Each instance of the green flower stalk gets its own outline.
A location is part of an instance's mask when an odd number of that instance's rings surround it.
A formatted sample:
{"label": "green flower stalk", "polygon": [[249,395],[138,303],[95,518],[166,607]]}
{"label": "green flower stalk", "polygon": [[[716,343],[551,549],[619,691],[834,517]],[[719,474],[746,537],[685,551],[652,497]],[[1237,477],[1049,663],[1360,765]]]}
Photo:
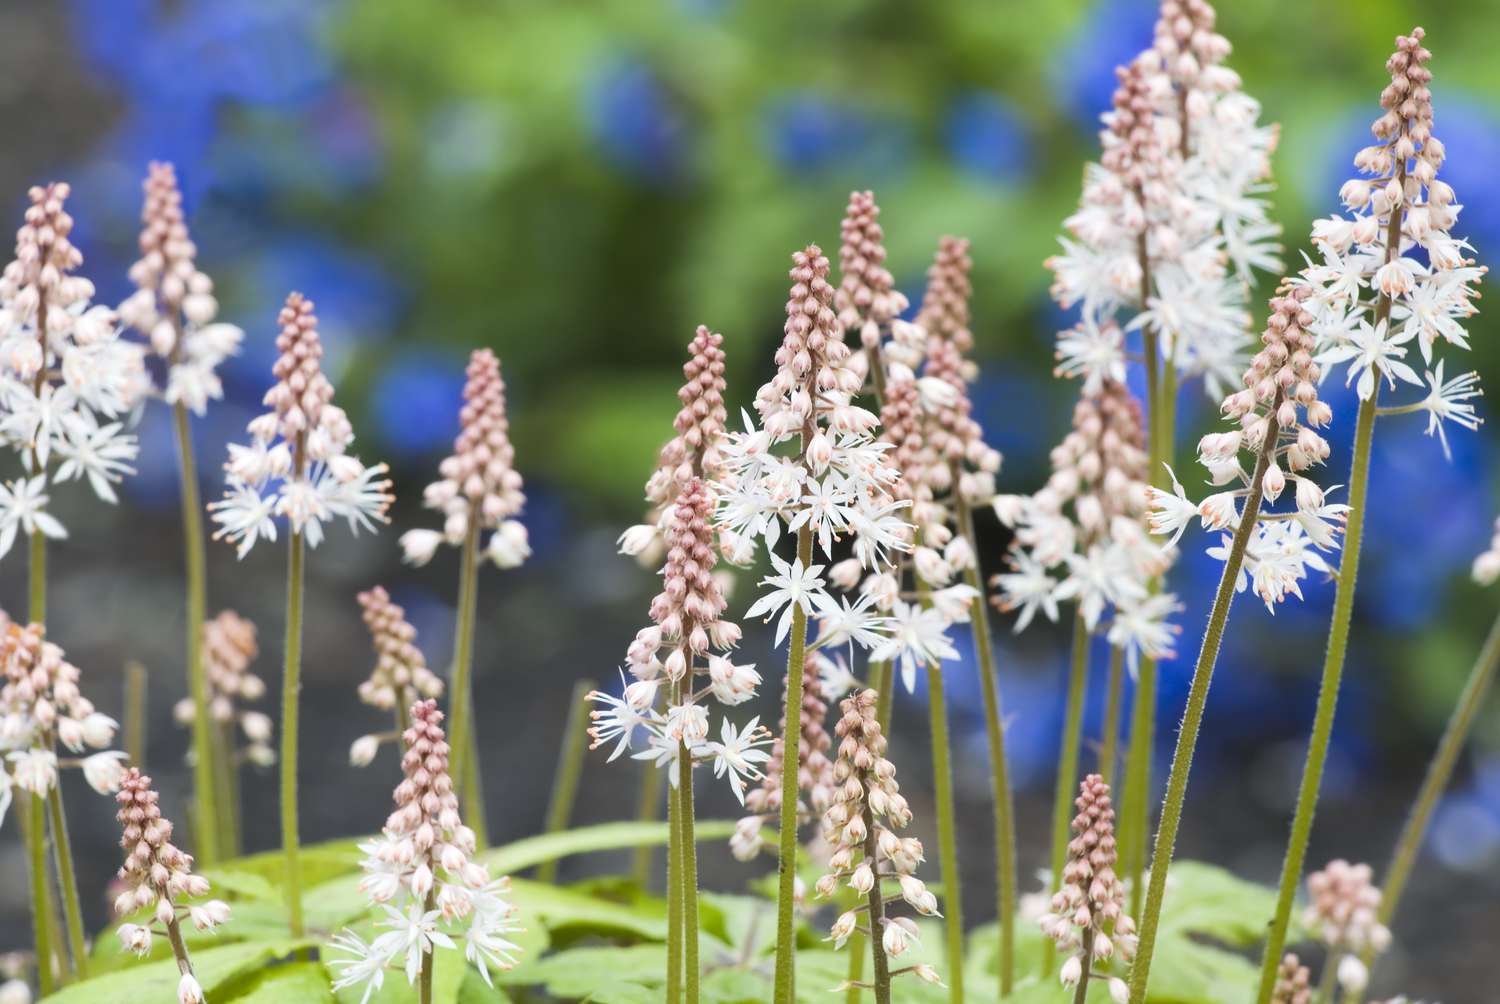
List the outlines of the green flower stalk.
{"label": "green flower stalk", "polygon": [[[444,514],[443,530],[415,529],[403,534],[400,542],[407,562],[424,566],[444,543],[461,548],[452,680],[450,684],[452,765],[453,779],[462,799],[478,803],[477,763],[471,764],[478,743],[473,727],[472,661],[477,615],[478,571],[481,558],[488,558],[503,570],[518,567],[531,555],[526,527],[516,519],[525,503],[522,478],[515,469],[500,362],[490,349],[476,349],[471,353],[453,453],[439,465],[439,478],[424,490],[424,505]],[[477,833],[483,833],[484,807],[471,803],[466,810]],[[480,538],[485,530],[490,531],[487,543]]]}
{"label": "green flower stalk", "polygon": [[[1375,143],[1359,151],[1353,162],[1361,175],[1345,183],[1340,194],[1351,215],[1315,221],[1312,238],[1323,259],[1304,268],[1301,278],[1314,319],[1318,358],[1325,367],[1348,363],[1346,382],[1355,383],[1360,401],[1349,480],[1349,512],[1318,702],[1264,957],[1258,1001],[1269,1002],[1310,837],[1333,726],[1352,616],[1365,517],[1370,456],[1377,416],[1426,411],[1429,434],[1438,433],[1446,450],[1446,421],[1471,429],[1480,423],[1469,401],[1480,393],[1475,373],[1446,380],[1438,349],[1469,347],[1460,319],[1470,316],[1484,270],[1464,255],[1470,245],[1450,235],[1460,210],[1453,190],[1436,176],[1446,153],[1434,130],[1428,52],[1421,27],[1396,39],[1396,50],[1385,66],[1392,79],[1381,95],[1382,113],[1372,126]],[[1392,392],[1405,383],[1427,388],[1427,396],[1408,404],[1379,407],[1382,384]],[[1404,360],[1415,347],[1429,370],[1423,378]]]}
{"label": "green flower stalk", "polygon": [[[1141,1004],[1145,999],[1166,884],[1186,795],[1189,773],[1232,598],[1248,584],[1270,609],[1289,594],[1300,595],[1298,583],[1310,569],[1327,571],[1321,550],[1336,546],[1336,535],[1347,506],[1330,505],[1306,471],[1326,458],[1329,447],[1315,430],[1332,420],[1332,410],[1317,397],[1318,366],[1312,359],[1314,317],[1307,308],[1308,289],[1285,282],[1272,299],[1262,349],[1253,357],[1244,377],[1244,389],[1226,397],[1222,411],[1240,427],[1230,432],[1208,434],[1199,443],[1200,459],[1215,483],[1238,483],[1195,504],[1174,477],[1172,492],[1152,488],[1149,521],[1154,533],[1169,534],[1174,545],[1195,518],[1207,529],[1232,532],[1232,537],[1208,552],[1225,563],[1191,681],[1156,838],[1140,929],[1140,951],[1131,972],[1130,1002]],[[1295,482],[1295,511],[1262,513],[1263,503],[1275,504],[1291,482]],[[1255,456],[1254,472],[1246,477],[1238,459],[1243,448]]]}
{"label": "green flower stalk", "polygon": [[832,926],[831,938],[840,949],[861,926],[868,938],[873,962],[873,980],[867,984],[878,1004],[892,1004],[892,979],[905,973],[931,983],[940,983],[938,972],[929,965],[893,966],[915,941],[917,930],[911,919],[891,915],[886,907],[902,902],[923,916],[938,916],[937,899],[914,874],[923,857],[920,842],[895,834],[910,824],[911,812],[897,785],[895,766],[885,757],[886,743],[876,718],[878,694],[868,689],[841,701],[841,717],[834,731],[840,743],[833,773],[838,793],[822,819],[823,837],[832,850],[828,872],[817,882],[818,895],[828,897],[844,884],[866,899],[864,904],[841,913]]}
{"label": "green flower stalk", "polygon": [[358,694],[361,702],[391,715],[394,730],[363,735],[351,744],[350,759],[352,766],[365,767],[373,761],[382,745],[389,742],[398,743],[409,724],[409,709],[417,700],[441,698],[445,688],[442,679],[430,670],[423,653],[416,643],[416,628],[406,619],[404,608],[393,602],[384,587],[378,585],[356,595],[364,624],[370,636],[375,661],[369,677],[359,685]]}
{"label": "green flower stalk", "polygon": [[206,540],[196,461],[192,445],[191,415],[204,416],[209,402],[223,397],[216,368],[238,349],[244,334],[238,327],[217,321],[218,308],[211,279],[196,266],[197,250],[188,230],[174,168],[167,163],[151,163],[144,183],[139,246],[141,257],[131,266],[130,277],[137,291],[120,306],[120,318],[140,332],[167,369],[160,395],[172,412],[178,458],[187,589],[187,674],[193,736],[195,847],[199,864],[213,865],[228,848],[219,845],[231,837],[225,819],[235,816],[230,805],[219,807],[218,790],[231,765],[222,762],[230,755],[216,739],[202,649],[206,612]]}
{"label": "green flower stalk", "polygon": [[281,740],[281,827],[290,923],[294,937],[303,935],[299,851],[297,782],[305,552],[323,542],[325,522],[343,518],[353,533],[387,521],[386,513],[393,500],[385,464],[367,466],[346,451],[355,436],[344,410],[333,404],[334,388],[321,370],[322,347],[313,303],[294,291],[278,315],[277,358],[272,371],[275,381],[263,400],[270,410],[249,424],[250,445],[231,444],[225,470],[225,498],[208,506],[219,528],[214,536],[234,543],[241,559],[261,540],[276,540],[278,515],[288,522],[288,580],[283,669]]}

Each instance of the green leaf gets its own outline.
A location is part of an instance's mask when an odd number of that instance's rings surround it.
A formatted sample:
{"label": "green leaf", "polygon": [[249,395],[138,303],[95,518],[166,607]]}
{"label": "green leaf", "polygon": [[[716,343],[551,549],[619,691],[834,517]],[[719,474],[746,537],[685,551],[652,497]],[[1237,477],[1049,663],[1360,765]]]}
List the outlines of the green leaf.
{"label": "green leaf", "polygon": [[[360,837],[304,846],[299,849],[299,863],[303,887],[307,888],[327,881],[338,876],[358,871],[362,855],[357,846],[368,837]],[[203,873],[212,886],[246,881],[243,876],[248,875],[261,879],[279,891],[285,879],[285,857],[280,851],[271,851],[237,859],[206,869]],[[278,891],[271,896],[275,899],[281,895]]]}
{"label": "green leaf", "polygon": [[587,1004],[660,1004],[662,992],[659,987],[650,988],[628,983],[607,985],[584,998]]}
{"label": "green leaf", "polygon": [[541,985],[553,996],[566,999],[584,997],[617,983],[659,987],[664,981],[666,966],[666,950],[662,944],[621,947],[592,946],[565,950],[496,978],[506,985]]}
{"label": "green leaf", "polygon": [[[141,1004],[145,1001],[169,1001],[175,999],[179,976],[174,959],[164,959],[134,965],[72,985],[46,998],[46,1004]],[[196,977],[210,1000],[218,989],[246,976],[273,960],[288,956],[299,949],[313,946],[310,940],[279,939],[232,944],[193,953],[192,958]]]}
{"label": "green leaf", "polygon": [[734,896],[704,892],[700,896],[700,926],[703,933],[718,940],[741,956],[759,957],[774,952],[777,915],[775,902],[755,896]]}
{"label": "green leaf", "polygon": [[628,906],[596,898],[572,890],[524,880],[514,880],[510,900],[518,907],[521,924],[529,926],[541,921],[552,934],[628,935],[659,941],[666,938],[666,906],[661,900],[647,900]]}
{"label": "green leaf", "polygon": [[[527,838],[493,849],[480,857],[495,875],[514,874],[534,865],[575,855],[593,852],[667,844],[669,837],[668,825],[664,823],[618,822],[585,827]],[[735,822],[726,820],[697,821],[695,834],[698,842],[726,840],[734,833]]]}
{"label": "green leaf", "polygon": [[1273,889],[1240,879],[1224,869],[1198,861],[1179,861],[1173,863],[1168,877],[1159,932],[1190,932],[1215,939],[1236,947],[1250,946],[1260,941],[1275,910],[1276,894]]}
{"label": "green leaf", "polygon": [[487,984],[475,968],[469,967],[458,993],[457,1004],[510,1004],[511,998],[500,988]]}
{"label": "green leaf", "polygon": [[329,986],[329,979],[322,966],[315,963],[296,963],[267,969],[227,991],[225,996],[214,998],[215,1004],[277,1004],[334,1004],[335,998]]}

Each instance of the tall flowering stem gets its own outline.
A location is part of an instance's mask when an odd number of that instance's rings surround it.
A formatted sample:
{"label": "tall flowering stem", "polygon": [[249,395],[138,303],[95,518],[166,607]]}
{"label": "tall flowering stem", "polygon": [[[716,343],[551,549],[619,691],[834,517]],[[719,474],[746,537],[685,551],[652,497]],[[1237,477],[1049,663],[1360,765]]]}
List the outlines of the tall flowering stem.
{"label": "tall flowering stem", "polygon": [[[461,798],[467,801],[472,824],[483,844],[485,821],[478,782],[477,745],[473,722],[472,668],[480,560],[486,556],[502,569],[518,568],[531,554],[526,528],[516,518],[525,504],[522,477],[515,469],[500,361],[490,349],[478,349],[471,353],[453,453],[439,464],[439,478],[424,490],[424,505],[444,515],[442,531],[419,529],[402,534],[401,545],[408,563],[425,565],[443,544],[462,548],[450,702],[452,714],[453,777]],[[491,531],[487,543],[480,538],[485,530]]]}
{"label": "tall flowering stem", "polygon": [[[1419,27],[1396,40],[1396,50],[1385,65],[1391,79],[1381,95],[1382,114],[1371,126],[1376,142],[1355,155],[1360,176],[1347,181],[1339,193],[1352,215],[1316,221],[1312,234],[1322,258],[1302,271],[1303,292],[1316,313],[1318,360],[1326,366],[1348,363],[1346,382],[1355,384],[1360,402],[1349,482],[1349,517],[1317,707],[1262,967],[1259,1004],[1269,1001],[1310,836],[1330,740],[1351,623],[1364,521],[1370,452],[1377,415],[1427,411],[1429,434],[1438,433],[1446,450],[1446,420],[1471,430],[1480,423],[1469,400],[1479,394],[1475,373],[1444,380],[1442,359],[1432,366],[1437,346],[1468,349],[1467,333],[1459,321],[1473,313],[1474,286],[1486,271],[1464,256],[1470,245],[1450,235],[1459,211],[1452,188],[1436,177],[1446,152],[1433,130],[1430,53],[1422,44],[1425,32]],[[1378,407],[1382,382],[1393,391],[1403,384],[1429,387],[1428,397],[1407,406]],[[1430,370],[1423,379],[1404,360],[1413,341]]]}
{"label": "tall flowering stem", "polygon": [[[1500,618],[1496,619],[1473,667],[1400,833],[1383,877],[1384,892],[1376,918],[1383,924],[1390,925],[1423,842],[1433,811],[1451,779],[1454,768],[1500,665]],[[1368,965],[1372,961],[1373,951],[1368,951],[1363,960]]]}
{"label": "tall flowering stem", "polygon": [[[827,872],[816,885],[819,896],[830,897],[842,883],[865,898],[865,903],[841,914],[832,925],[830,939],[840,949],[860,927],[862,915],[873,961],[873,981],[859,985],[872,990],[877,1004],[892,1004],[892,978],[909,973],[929,983],[940,983],[936,970],[925,964],[892,969],[891,960],[900,958],[916,940],[917,927],[909,918],[889,915],[886,905],[902,901],[923,916],[938,916],[937,899],[914,874],[923,857],[920,840],[900,837],[894,831],[910,825],[911,812],[897,785],[895,767],[885,756],[887,744],[876,719],[877,694],[868,688],[841,701],[841,716],[835,730],[839,743],[834,770],[836,794],[822,820],[823,838],[832,849]],[[888,883],[894,883],[899,891],[887,892]]]}
{"label": "tall flowering stem", "polygon": [[366,999],[382,988],[388,970],[398,970],[417,991],[421,1004],[431,1004],[434,960],[438,950],[463,951],[463,960],[477,969],[487,985],[493,986],[492,972],[512,969],[518,948],[508,937],[517,930],[515,906],[509,902],[509,879],[491,879],[488,869],[473,859],[477,848],[475,832],[464,824],[450,767],[455,750],[448,745],[435,700],[417,701],[409,710],[409,725],[403,734],[402,781],[393,792],[395,807],[379,836],[360,845],[365,855],[360,889],[385,916],[376,926],[384,930],[368,943],[348,929],[333,937],[324,956],[336,976],[332,989],[363,988]]}
{"label": "tall flowering stem", "polygon": [[234,542],[242,559],[260,539],[275,541],[278,532],[276,516],[288,521],[288,576],[283,673],[280,812],[290,926],[295,937],[303,934],[300,870],[297,783],[305,549],[316,547],[324,538],[324,523],[342,517],[354,533],[386,521],[386,512],[393,500],[385,464],[367,466],[346,451],[355,436],[344,410],[333,404],[334,388],[321,369],[322,347],[313,303],[294,291],[278,315],[277,357],[271,373],[276,380],[263,399],[269,410],[249,423],[250,445],[231,444],[225,470],[226,496],[209,507],[219,528],[214,536]]}
{"label": "tall flowering stem", "polygon": [[150,908],[151,914],[148,924],[123,923],[117,930],[124,947],[141,957],[150,953],[154,936],[167,936],[179,971],[178,998],[180,1004],[203,1004],[205,999],[182,936],[182,923],[187,920],[199,931],[213,930],[228,921],[231,909],[222,901],[214,900],[190,905],[184,900],[204,897],[210,889],[207,880],[192,871],[194,860],[171,843],[173,824],[162,816],[151,779],[132,766],[124,775],[119,793],[117,819],[122,829],[121,847],[126,857],[117,877],[125,889],[115,899],[115,911],[124,918]]}
{"label": "tall flowering stem", "polygon": [[[1330,447],[1315,430],[1332,420],[1331,408],[1316,395],[1320,369],[1311,356],[1314,316],[1308,311],[1308,290],[1285,282],[1270,303],[1271,311],[1260,349],[1243,375],[1244,389],[1225,398],[1223,412],[1240,426],[1235,431],[1208,434],[1199,443],[1200,461],[1216,484],[1238,484],[1194,504],[1173,477],[1173,492],[1151,489],[1151,530],[1179,539],[1194,518],[1207,528],[1234,531],[1229,542],[1208,552],[1225,563],[1192,677],[1155,842],[1140,930],[1140,950],[1131,972],[1130,1004],[1144,1004],[1170,864],[1181,820],[1191,764],[1233,595],[1250,585],[1271,610],[1289,594],[1300,596],[1299,582],[1310,569],[1328,571],[1320,551],[1335,547],[1339,524],[1349,507],[1329,504],[1307,470],[1326,459]],[[1275,504],[1290,482],[1295,482],[1296,510],[1283,513],[1262,513],[1263,503]],[[1256,458],[1253,474],[1246,478],[1239,460],[1242,449],[1250,449]]]}
{"label": "tall flowering stem", "polygon": [[[1081,613],[1074,617],[1072,648],[1061,744],[1059,751],[1052,822],[1051,873],[1053,890],[1061,885],[1068,852],[1071,812],[1081,748],[1083,709],[1087,688],[1091,635]],[[1050,945],[1045,971],[1051,971]]]}
{"label": "tall flowering stem", "polygon": [[189,234],[174,168],[170,164],[152,163],[145,181],[139,245],[141,256],[129,272],[137,291],[120,308],[121,319],[145,335],[153,352],[163,359],[168,372],[161,396],[171,409],[178,457],[187,585],[187,675],[194,711],[192,719],[194,756],[195,844],[201,864],[213,864],[220,858],[233,810],[227,803],[221,813],[216,790],[228,774],[227,753],[215,739],[202,651],[206,606],[206,536],[188,411],[203,415],[209,400],[222,397],[222,386],[214,369],[239,347],[243,334],[236,326],[215,322],[218,308],[210,278],[196,267],[196,248]]}
{"label": "tall flowering stem", "polygon": [[[722,449],[725,473],[717,488],[720,538],[736,541],[745,561],[754,555],[757,539],[765,543],[775,573],[761,581],[766,590],[745,614],[776,619],[778,645],[790,635],[786,719],[794,722],[801,706],[810,617],[815,610],[821,627],[812,647],[846,646],[870,649],[872,660],[902,655],[910,678],[931,653],[915,651],[927,640],[927,628],[913,607],[894,599],[900,587],[891,573],[891,552],[909,550],[912,529],[898,514],[910,504],[891,495],[901,473],[885,459],[890,445],[873,439],[879,418],[851,400],[862,388],[865,374],[854,366],[833,306],[828,260],[815,245],[794,254],[783,342],[776,352],[777,373],[757,394],[755,404],[764,425],[728,435]],[[789,728],[784,738],[780,846],[777,956],[774,986],[775,1004],[787,1004],[792,998],[797,850],[796,827],[798,735]],[[814,544],[831,560],[836,539],[852,538],[854,556],[829,575],[845,590],[859,583],[863,569],[875,570],[881,589],[912,627],[899,639],[886,636],[888,619],[870,607],[876,598],[867,591],[853,605],[826,592],[825,564],[812,564]],[[796,533],[796,553],[789,563],[773,551],[784,530]],[[797,454],[786,457],[774,448],[796,442]]]}

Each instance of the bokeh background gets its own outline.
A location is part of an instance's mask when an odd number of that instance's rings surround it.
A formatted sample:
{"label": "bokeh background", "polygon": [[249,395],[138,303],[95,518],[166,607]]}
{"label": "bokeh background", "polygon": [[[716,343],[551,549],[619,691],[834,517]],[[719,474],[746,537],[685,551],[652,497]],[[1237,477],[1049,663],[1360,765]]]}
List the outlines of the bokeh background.
{"label": "bokeh background", "polygon": [[[217,279],[226,317],[247,329],[245,352],[226,367],[227,399],[195,426],[205,494],[216,497],[225,441],[240,435],[267,384],[277,306],[291,288],[317,301],[333,377],[359,431],[361,455],[391,462],[401,496],[390,532],[353,541],[340,530],[310,560],[303,815],[305,840],[374,829],[384,817],[396,768],[390,752],[363,772],[345,766],[348,741],[385,723],[353,695],[369,664],[354,592],[380,581],[408,608],[432,665],[450,653],[456,556],[415,572],[398,564],[398,530],[428,523],[419,494],[452,439],[466,351],[489,344],[505,365],[535,558],[518,572],[484,572],[476,681],[491,829],[500,841],[539,829],[571,688],[580,677],[610,680],[655,588],[652,573],[613,553],[616,534],[641,516],[640,488],[669,429],[682,347],[700,321],[725,333],[735,409],[768,374],[779,330],[789,252],[813,240],[832,250],[848,190],[875,188],[898,282],[915,302],[937,237],[954,232],[973,239],[978,416],[1005,457],[1002,491],[1034,490],[1067,423],[1075,387],[1050,378],[1052,338],[1069,321],[1048,300],[1043,262],[1073,202],[1118,65],[1148,42],[1155,10],[1148,0],[821,0],[572,0],[476,3],[471,0],[8,0],[0,6],[0,206],[17,221],[27,184],[68,179],[87,273],[108,303],[125,297],[147,160],[176,162],[204,268]],[[1416,416],[1381,423],[1352,648],[1310,864],[1341,855],[1381,863],[1497,603],[1465,578],[1495,516],[1496,431],[1455,432],[1449,461]],[[1468,234],[1483,258],[1500,246],[1500,64],[1492,56],[1500,3],[1400,0],[1242,1],[1220,12],[1246,87],[1283,128],[1274,205],[1296,262],[1313,216],[1328,213],[1374,112],[1393,35],[1422,22],[1434,55],[1437,122]],[[154,406],[143,416],[141,469],[114,510],[75,490],[56,493],[72,539],[53,549],[53,634],[86,673],[86,690],[107,712],[120,710],[123,662],[136,657],[151,669],[150,765],[175,816],[187,795],[186,738],[169,713],[184,690],[176,462],[166,413]],[[1273,618],[1252,599],[1237,603],[1208,711],[1179,851],[1274,881],[1312,710],[1333,588],[1314,581]],[[1438,814],[1377,989],[1454,1002],[1486,1000],[1500,927],[1500,718],[1491,707]],[[998,618],[1027,877],[1043,863],[1067,639],[1044,626],[1015,638]],[[979,922],[989,902],[985,760],[975,678],[966,666],[951,671],[966,855],[969,913]],[[277,693],[285,554],[264,545],[243,561],[213,545],[209,610],[233,606],[262,626],[260,672]],[[1217,567],[1197,536],[1172,578],[1187,605],[1182,657],[1163,667],[1157,772],[1163,774]],[[110,806],[78,787],[71,812],[93,922],[107,920],[101,890],[115,862]],[[900,696],[894,748],[920,821],[931,820],[922,693]],[[617,819],[632,812],[637,768],[592,758],[577,819]],[[1,839],[0,948],[26,943],[21,851],[10,825]],[[275,843],[274,776],[246,778],[248,845]],[[1484,313],[1473,323],[1474,363],[1489,383],[1500,379],[1499,320]],[[1336,419],[1330,481],[1347,469],[1353,395],[1330,383]],[[729,889],[764,871],[711,852],[704,881]],[[0,605],[23,608],[24,557],[5,559]],[[1005,540],[992,519],[981,530],[985,565],[996,569]],[[1199,426],[1215,415],[1199,388],[1184,390],[1184,413]],[[729,793],[708,785],[704,815],[734,816]],[[780,664],[761,631],[746,645],[766,669]],[[779,672],[770,671],[761,706],[774,719]],[[1087,727],[1098,736],[1102,665]]]}

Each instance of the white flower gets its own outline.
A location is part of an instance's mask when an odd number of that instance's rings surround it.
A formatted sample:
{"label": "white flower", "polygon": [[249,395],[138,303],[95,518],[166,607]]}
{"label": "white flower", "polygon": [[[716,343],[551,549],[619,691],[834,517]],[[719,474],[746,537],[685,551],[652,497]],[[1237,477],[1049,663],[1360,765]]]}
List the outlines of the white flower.
{"label": "white flower", "polygon": [[327,965],[336,971],[342,970],[331,986],[334,991],[364,985],[365,989],[359,1004],[367,1004],[371,996],[382,988],[386,969],[392,965],[402,946],[398,932],[386,932],[375,939],[373,943],[367,944],[356,934],[346,930],[334,936],[330,943],[331,954]]}
{"label": "white flower", "polygon": [[619,553],[631,556],[639,555],[656,541],[658,536],[657,527],[651,524],[638,524],[630,527],[617,539]]}
{"label": "white flower", "polygon": [[854,644],[868,650],[882,641],[887,618],[873,608],[874,596],[867,593],[860,596],[852,605],[846,596],[833,597],[826,593],[819,593],[814,596],[820,628],[817,644],[819,648],[849,645],[852,652]]}
{"label": "white flower", "polygon": [[192,973],[188,972],[182,975],[178,985],[178,999],[181,1004],[201,1004],[204,1000],[202,988]]}
{"label": "white flower", "polygon": [[594,748],[618,739],[618,744],[607,760],[613,761],[630,748],[634,734],[638,729],[655,727],[661,719],[649,706],[637,707],[628,700],[614,697],[601,691],[593,691],[588,696],[589,700],[602,705],[602,709],[593,710],[590,714],[593,725],[590,730]]}
{"label": "white flower", "polygon": [[[415,566],[422,566],[428,563],[445,540],[444,535],[439,531],[427,529],[415,529],[405,532],[399,539],[404,561]],[[273,526],[271,539],[275,539]]]}
{"label": "white flower", "polygon": [[696,704],[684,704],[668,706],[664,732],[665,736],[675,741],[685,742],[690,749],[705,740],[709,731],[708,713],[706,707]]}
{"label": "white flower", "polygon": [[221,526],[214,534],[215,539],[224,538],[237,543],[237,557],[243,558],[259,539],[276,540],[277,530],[273,515],[279,502],[276,495],[261,496],[260,492],[250,485],[234,480],[224,498],[209,505],[213,521]]}
{"label": "white flower", "polygon": [[960,655],[946,635],[948,624],[937,610],[925,608],[898,600],[894,606],[890,620],[891,634],[870,652],[870,659],[877,662],[893,661],[899,664],[903,684],[910,693],[915,691],[917,665],[936,666],[944,659],[957,659]]}
{"label": "white flower", "polygon": [[152,934],[148,926],[126,923],[119,926],[117,933],[123,947],[139,956],[143,957],[150,953],[152,942]]}
{"label": "white flower", "polygon": [[1123,331],[1114,323],[1096,324],[1093,318],[1086,316],[1082,322],[1059,336],[1056,348],[1058,364],[1055,370],[1056,375],[1067,377],[1081,376],[1084,380],[1084,394],[1095,394],[1106,379],[1122,383],[1126,380],[1126,362]]}
{"label": "white flower", "polygon": [[1475,405],[1467,403],[1470,399],[1482,396],[1477,372],[1468,372],[1445,382],[1443,372],[1444,360],[1439,360],[1435,368],[1425,375],[1430,389],[1429,394],[1420,404],[1421,409],[1428,412],[1427,436],[1437,433],[1446,457],[1452,458],[1443,423],[1447,420],[1472,431],[1477,430],[1483,420],[1477,416]]}
{"label": "white flower", "polygon": [[523,524],[516,520],[505,520],[494,530],[489,539],[487,553],[497,566],[503,569],[518,568],[531,554],[527,530]]}
{"label": "white flower", "polygon": [[128,462],[136,458],[139,449],[135,436],[123,434],[123,424],[118,422],[95,427],[90,422],[78,421],[69,424],[66,435],[56,444],[56,452],[63,460],[56,473],[57,482],[86,477],[98,498],[111,504],[118,501],[111,484],[136,471]]}
{"label": "white flower", "polygon": [[746,618],[764,615],[767,621],[780,610],[781,614],[777,625],[776,642],[777,646],[784,640],[791,626],[794,608],[800,608],[805,615],[811,613],[815,596],[821,592],[824,582],[820,575],[824,565],[814,565],[804,568],[799,557],[789,564],[773,554],[769,557],[776,573],[763,579],[761,585],[775,587],[760,598],[746,611]]}
{"label": "white flower", "polygon": [[61,523],[44,510],[50,498],[46,493],[46,479],[44,474],[0,485],[0,558],[11,549],[19,529],[29,536],[38,531],[48,538],[62,539],[67,537],[67,532]]}
{"label": "white flower", "polygon": [[8,757],[12,764],[11,774],[14,784],[22,789],[39,797],[44,797],[57,785],[57,755],[49,750],[32,749],[10,753]]}
{"label": "white flower", "polygon": [[1176,544],[1193,518],[1199,515],[1199,507],[1186,497],[1185,492],[1171,468],[1167,466],[1173,489],[1170,493],[1153,486],[1149,490],[1148,524],[1152,533],[1158,535],[1172,534],[1166,546],[1170,547]]}
{"label": "white flower", "polygon": [[756,765],[769,761],[769,753],[761,747],[771,744],[772,739],[768,731],[760,727],[759,718],[755,717],[748,722],[743,730],[738,730],[726,717],[721,723],[720,741],[706,743],[706,748],[713,756],[714,777],[728,777],[731,788],[743,806],[745,779],[758,780],[764,776]]}
{"label": "white flower", "polygon": [[1334,345],[1318,357],[1319,364],[1329,366],[1345,361],[1349,362],[1346,386],[1359,376],[1356,392],[1361,400],[1369,400],[1374,393],[1377,372],[1393,389],[1398,379],[1420,386],[1422,380],[1410,366],[1401,361],[1407,351],[1400,346],[1412,339],[1414,332],[1407,330],[1388,338],[1388,324],[1383,320],[1373,327],[1368,322],[1361,320],[1357,329],[1349,334],[1347,343]]}
{"label": "white flower", "polygon": [[1134,678],[1141,654],[1153,660],[1167,659],[1173,655],[1173,640],[1181,628],[1167,622],[1167,617],[1183,609],[1172,593],[1159,593],[1142,599],[1124,602],[1117,607],[1107,634],[1109,643],[1125,651],[1128,668]]}
{"label": "white flower", "polygon": [[87,783],[99,794],[112,794],[118,791],[124,776],[126,754],[118,751],[107,751],[90,756],[82,761],[82,769]]}
{"label": "white flower", "polygon": [[381,739],[375,735],[365,735],[356,739],[351,745],[349,755],[350,765],[356,767],[364,767],[369,765],[374,759],[378,753]]}
{"label": "white flower", "polygon": [[1039,609],[1054,623],[1058,617],[1058,580],[1048,574],[1047,568],[1028,551],[1014,548],[1010,555],[1013,571],[996,575],[1001,609],[1008,611],[1021,608],[1014,631],[1018,633],[1027,627]]}

